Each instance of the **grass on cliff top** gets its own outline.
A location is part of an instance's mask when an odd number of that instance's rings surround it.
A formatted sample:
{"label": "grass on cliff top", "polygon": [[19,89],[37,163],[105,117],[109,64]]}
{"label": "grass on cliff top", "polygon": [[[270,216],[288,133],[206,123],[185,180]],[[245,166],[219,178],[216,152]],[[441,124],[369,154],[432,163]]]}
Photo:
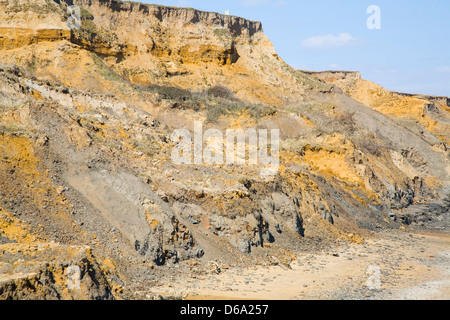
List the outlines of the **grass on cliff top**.
{"label": "grass on cliff top", "polygon": [[5,13],[32,12],[42,14],[47,14],[57,12],[61,10],[60,6],[54,1],[50,0],[46,0],[45,3],[41,4],[31,1],[24,3],[21,1],[16,0],[8,1],[9,5],[4,7]]}
{"label": "grass on cliff top", "polygon": [[198,112],[202,111],[206,113],[207,122],[214,123],[224,116],[236,116],[243,111],[247,111],[257,122],[264,117],[276,114],[276,107],[262,104],[254,104],[243,101],[236,98],[231,90],[223,86],[217,85],[200,92],[192,92],[188,90],[177,87],[154,85],[144,87],[135,87],[137,90],[150,92],[158,94],[160,99],[169,100],[173,102],[172,109],[189,109]]}
{"label": "grass on cliff top", "polygon": [[290,74],[299,82],[309,89],[317,90],[320,92],[324,92],[326,93],[331,91],[333,87],[333,85],[325,82],[317,78],[307,74],[306,73],[299,70],[297,70],[286,64],[285,63],[282,67],[286,72]]}

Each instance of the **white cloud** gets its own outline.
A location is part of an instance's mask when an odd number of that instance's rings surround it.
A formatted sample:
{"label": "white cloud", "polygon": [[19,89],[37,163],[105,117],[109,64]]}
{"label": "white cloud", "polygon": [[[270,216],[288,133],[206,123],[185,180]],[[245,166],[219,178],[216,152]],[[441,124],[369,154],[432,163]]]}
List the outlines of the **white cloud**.
{"label": "white cloud", "polygon": [[307,39],[302,42],[302,46],[308,48],[316,48],[320,49],[335,48],[347,47],[356,45],[360,42],[351,35],[352,34],[346,33],[340,33],[337,35],[331,35],[333,34],[314,36]]}

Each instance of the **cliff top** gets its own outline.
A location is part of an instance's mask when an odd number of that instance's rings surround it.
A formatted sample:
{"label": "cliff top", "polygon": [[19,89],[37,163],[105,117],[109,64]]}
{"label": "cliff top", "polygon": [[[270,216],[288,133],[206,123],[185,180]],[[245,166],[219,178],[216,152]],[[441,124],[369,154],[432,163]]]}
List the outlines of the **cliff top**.
{"label": "cliff top", "polygon": [[11,21],[19,21],[19,15],[23,15],[27,16],[27,12],[33,12],[46,15],[55,13],[61,11],[61,4],[69,5],[76,5],[82,8],[89,8],[94,6],[100,8],[105,7],[109,9],[114,13],[133,12],[139,13],[145,16],[153,16],[161,22],[177,20],[195,24],[202,23],[224,27],[228,27],[233,32],[238,35],[242,34],[242,30],[247,29],[250,36],[263,30],[261,22],[257,21],[252,21],[244,18],[231,15],[226,15],[215,12],[211,12],[194,9],[160,5],[161,4],[148,4],[131,1],[108,0],[22,0],[13,2],[4,2],[0,1],[4,17],[2,23],[7,23],[8,14],[14,14]]}

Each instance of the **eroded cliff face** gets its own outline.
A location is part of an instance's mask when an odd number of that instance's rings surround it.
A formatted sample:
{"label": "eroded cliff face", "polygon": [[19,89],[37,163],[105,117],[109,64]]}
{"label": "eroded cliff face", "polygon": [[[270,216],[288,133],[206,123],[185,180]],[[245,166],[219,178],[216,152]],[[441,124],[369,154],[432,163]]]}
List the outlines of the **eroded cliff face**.
{"label": "eroded cliff face", "polygon": [[[381,228],[427,225],[429,220],[440,222],[448,211],[449,159],[448,140],[448,99],[392,93],[362,79],[358,73],[311,73],[293,70],[279,58],[259,23],[240,18],[195,10],[117,1],[73,1],[81,10],[81,30],[70,31],[67,27],[67,1],[0,1],[0,214],[0,259],[0,268],[5,268],[8,282],[0,282],[1,297],[34,297],[27,293],[17,296],[11,288],[30,282],[45,283],[56,298],[130,298],[144,284],[150,285],[177,264],[190,269],[194,261],[233,264],[288,264],[305,250],[319,250],[329,243],[364,242],[364,238]],[[170,159],[176,143],[170,138],[175,129],[193,130],[195,121],[202,121],[205,129],[280,129],[280,170],[273,175],[261,175],[261,166],[211,165],[177,165]],[[54,241],[55,251],[41,249],[43,258],[54,252],[66,252],[68,259],[19,276],[20,266],[5,266],[14,244],[22,236],[32,245]],[[84,274],[86,291],[76,293],[64,288],[63,276],[72,261],[83,270],[93,268],[99,272]],[[49,272],[62,281],[50,283],[35,277]],[[11,227],[13,217],[27,226],[19,230]],[[89,282],[99,274],[101,280],[96,288]],[[70,246],[79,248],[74,259]]]}
{"label": "eroded cliff face", "polygon": [[362,79],[360,72],[328,72],[308,73],[322,80],[336,85],[356,100],[378,111],[395,119],[399,124],[409,128],[420,135],[429,142],[436,144],[443,142],[442,148],[446,149],[448,144],[450,143],[449,108],[450,101],[448,97],[425,96],[427,95],[391,92],[380,86],[372,82]]}
{"label": "eroded cliff face", "polygon": [[[104,63],[118,76],[134,84],[146,86],[151,84],[174,85],[191,90],[201,90],[216,84],[227,83],[237,96],[254,102],[261,101],[268,103],[284,103],[293,97],[293,93],[302,94],[305,86],[311,87],[311,79],[306,77],[300,72],[293,70],[279,58],[272,44],[262,31],[261,23],[251,21],[241,18],[194,10],[116,1],[74,1],[81,9],[81,29],[73,32],[70,42],[77,45],[72,49],[76,51],[83,49],[101,56]],[[20,35],[10,32],[22,24],[22,20],[17,21],[17,13],[24,4],[19,1],[6,4],[7,9],[2,20],[2,39],[9,49],[27,44],[37,43],[33,58],[42,62],[49,61],[57,63],[56,56],[61,56],[61,43],[50,49],[44,49],[48,44],[38,45],[39,42],[48,40],[38,35],[44,33],[61,32],[60,40],[67,39],[67,3],[63,1],[58,6],[54,1],[32,1],[28,13],[22,13],[24,20],[34,21],[24,23]],[[59,67],[51,68],[51,64],[44,69],[68,84],[89,89],[89,85],[83,77],[68,77]],[[77,66],[82,69],[91,61],[80,52],[78,56]],[[18,51],[18,56],[9,57],[9,62],[25,59]],[[330,86],[324,85],[321,90],[330,90]]]}

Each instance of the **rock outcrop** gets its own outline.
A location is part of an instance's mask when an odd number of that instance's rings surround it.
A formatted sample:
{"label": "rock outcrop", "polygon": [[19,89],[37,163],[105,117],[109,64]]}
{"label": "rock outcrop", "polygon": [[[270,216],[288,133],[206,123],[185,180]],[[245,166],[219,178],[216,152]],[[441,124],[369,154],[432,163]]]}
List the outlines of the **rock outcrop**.
{"label": "rock outcrop", "polygon": [[[322,248],[331,243],[362,242],[376,230],[405,226],[442,228],[448,219],[449,151],[448,98],[394,93],[363,79],[358,72],[333,72],[315,73],[295,70],[283,62],[263,32],[261,24],[241,18],[194,10],[111,0],[87,1],[20,0],[11,2],[0,1],[0,225],[0,298],[26,299],[31,298],[86,299],[130,298],[177,267],[212,261],[230,264],[273,264],[292,260],[297,252]],[[176,164],[172,159],[172,152],[178,143],[170,138],[176,129],[187,129],[191,134],[197,121],[203,122],[203,130],[214,129],[224,133],[229,129],[280,129],[280,170],[268,171],[266,165]],[[80,7],[81,29],[69,30],[67,8],[72,3]],[[69,289],[74,269],[81,289]],[[203,144],[210,147],[217,143],[205,138]]]}

